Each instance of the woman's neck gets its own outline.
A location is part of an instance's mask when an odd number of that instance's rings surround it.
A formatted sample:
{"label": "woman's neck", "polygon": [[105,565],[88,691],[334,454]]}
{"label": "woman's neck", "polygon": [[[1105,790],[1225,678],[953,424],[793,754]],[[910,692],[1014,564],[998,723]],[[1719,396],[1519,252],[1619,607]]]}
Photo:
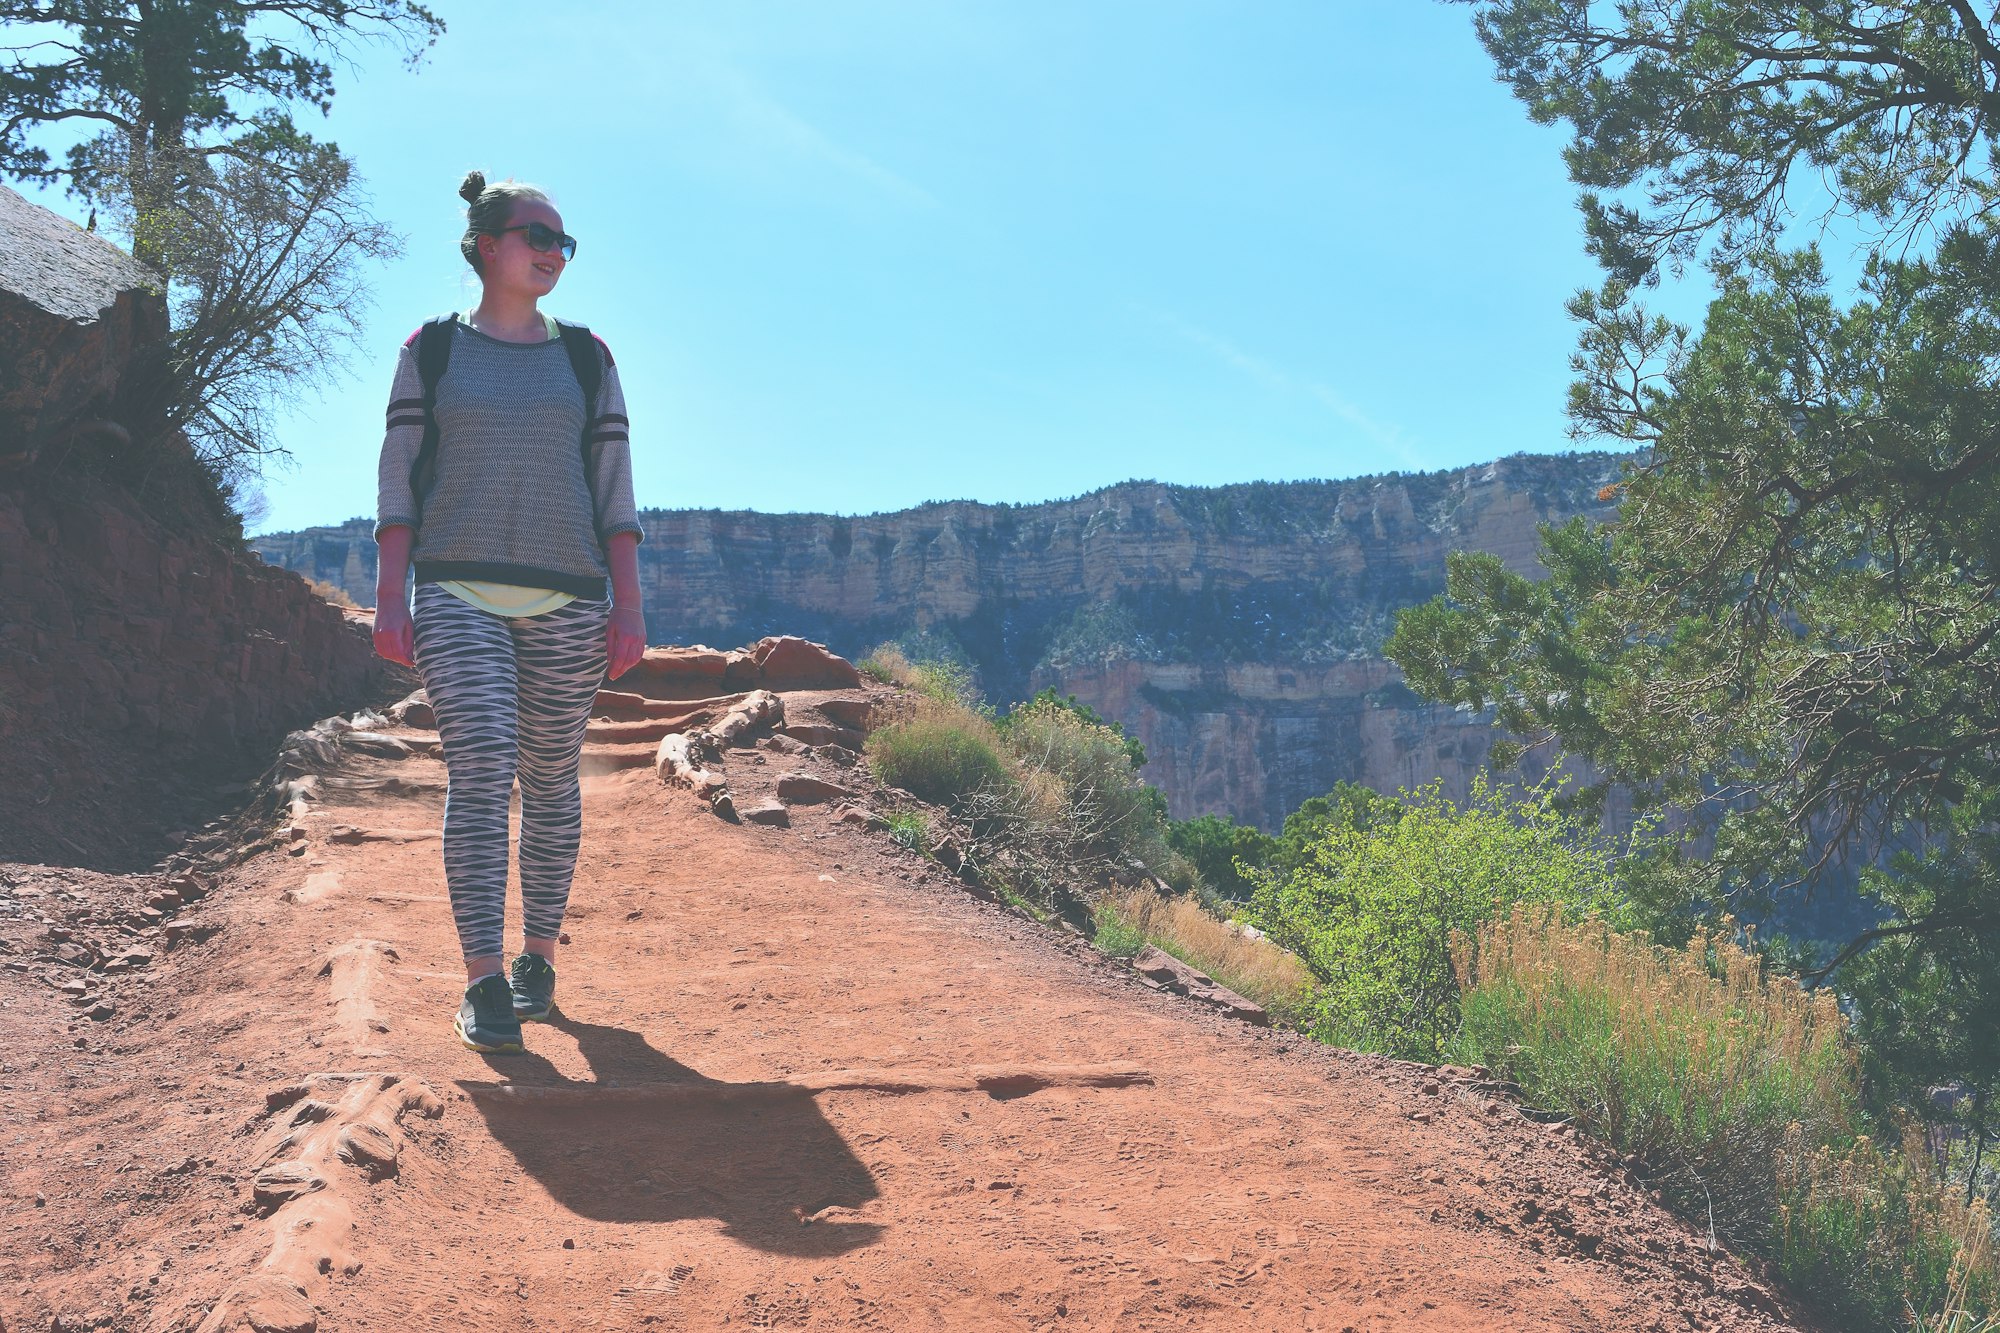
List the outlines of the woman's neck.
{"label": "woman's neck", "polygon": [[503,341],[527,343],[545,341],[548,330],[534,298],[515,296],[486,289],[480,302],[471,312],[469,322],[480,332]]}

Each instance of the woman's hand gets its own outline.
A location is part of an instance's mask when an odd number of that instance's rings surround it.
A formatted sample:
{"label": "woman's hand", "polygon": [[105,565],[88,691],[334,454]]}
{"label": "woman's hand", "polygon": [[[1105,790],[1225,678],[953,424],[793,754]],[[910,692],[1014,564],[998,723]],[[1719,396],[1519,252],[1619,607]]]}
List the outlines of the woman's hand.
{"label": "woman's hand", "polygon": [[606,631],[607,662],[607,675],[615,680],[640,661],[647,647],[646,628],[642,610],[637,606],[613,606]]}
{"label": "woman's hand", "polygon": [[413,627],[410,608],[400,595],[393,597],[379,597],[374,619],[373,642],[377,654],[388,660],[405,666],[414,667],[413,652]]}

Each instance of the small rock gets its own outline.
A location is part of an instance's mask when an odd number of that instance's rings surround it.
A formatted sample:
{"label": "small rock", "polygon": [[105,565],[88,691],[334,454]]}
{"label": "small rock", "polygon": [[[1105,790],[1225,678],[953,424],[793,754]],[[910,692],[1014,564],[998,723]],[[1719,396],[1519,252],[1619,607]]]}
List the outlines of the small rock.
{"label": "small rock", "polygon": [[780,801],[790,804],[815,804],[830,800],[851,800],[856,793],[837,784],[802,773],[780,775],[777,785],[777,795]]}
{"label": "small rock", "polygon": [[744,808],[739,812],[741,819],[749,823],[777,827],[789,827],[790,821],[785,805],[778,801],[772,800]]}
{"label": "small rock", "polygon": [[573,1250],[577,1247],[574,1238],[566,1238],[562,1244],[563,1249]]}
{"label": "small rock", "polygon": [[388,712],[391,719],[406,727],[419,730],[434,730],[436,726],[435,714],[424,692],[419,690],[390,708]]}
{"label": "small rock", "polygon": [[872,721],[874,709],[872,702],[865,699],[836,699],[825,699],[816,705],[819,712],[841,726],[866,731]]}
{"label": "small rock", "polygon": [[835,810],[834,817],[836,822],[873,831],[879,831],[888,828],[887,820],[867,810],[851,805],[844,805]]}
{"label": "small rock", "polygon": [[94,1021],[106,1021],[115,1015],[115,1008],[107,1001],[99,1000],[85,1011],[88,1018]]}
{"label": "small rock", "polygon": [[859,750],[866,739],[861,733],[837,726],[786,723],[783,727],[783,734],[807,746],[830,746],[848,750]]}

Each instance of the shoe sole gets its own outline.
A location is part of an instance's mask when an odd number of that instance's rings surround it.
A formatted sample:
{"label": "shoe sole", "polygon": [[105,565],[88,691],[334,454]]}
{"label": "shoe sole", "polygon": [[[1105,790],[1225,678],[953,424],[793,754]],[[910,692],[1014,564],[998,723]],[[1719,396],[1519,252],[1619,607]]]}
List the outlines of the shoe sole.
{"label": "shoe sole", "polygon": [[532,1013],[518,1009],[513,1010],[517,1022],[548,1022],[556,1007],[552,1004],[538,1012]]}
{"label": "shoe sole", "polygon": [[462,1016],[454,1015],[453,1029],[465,1046],[475,1051],[483,1053],[522,1053],[524,1049],[520,1042],[495,1044],[488,1044],[477,1042],[466,1033],[462,1023]]}

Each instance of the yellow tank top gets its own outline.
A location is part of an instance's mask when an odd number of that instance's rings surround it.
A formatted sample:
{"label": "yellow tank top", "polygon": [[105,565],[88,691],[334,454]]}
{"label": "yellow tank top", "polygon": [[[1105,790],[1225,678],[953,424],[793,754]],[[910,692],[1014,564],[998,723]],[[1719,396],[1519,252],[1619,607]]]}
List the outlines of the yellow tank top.
{"label": "yellow tank top", "polygon": [[517,618],[544,614],[575,600],[575,594],[545,589],[482,581],[439,580],[439,586],[472,605],[493,614]]}

